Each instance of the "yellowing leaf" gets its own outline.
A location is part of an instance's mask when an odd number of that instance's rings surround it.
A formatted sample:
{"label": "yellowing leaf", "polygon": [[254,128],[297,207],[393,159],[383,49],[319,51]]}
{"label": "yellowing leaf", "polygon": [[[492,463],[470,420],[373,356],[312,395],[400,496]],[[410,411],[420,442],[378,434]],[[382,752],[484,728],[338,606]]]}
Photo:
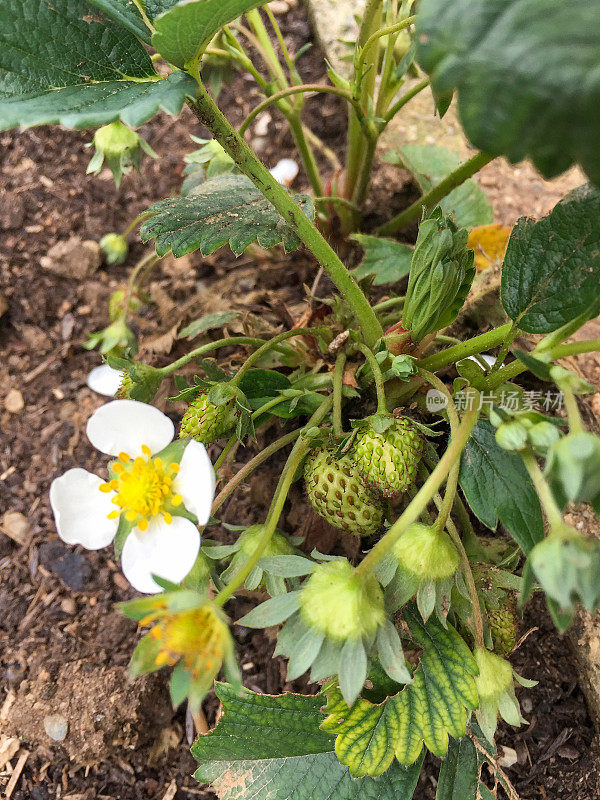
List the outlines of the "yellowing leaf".
{"label": "yellowing leaf", "polygon": [[469,710],[478,706],[478,698],[473,677],[477,672],[477,666],[469,649],[457,632],[450,626],[445,629],[436,619],[430,619],[425,625],[415,610],[407,608],[404,613],[414,640],[424,649],[421,662],[414,675],[413,681],[397,694],[387,698],[382,704],[374,704],[360,697],[349,709],[337,688],[328,692],[327,717],[322,726],[328,733],[336,735],[335,750],[338,759],[349,767],[351,773],[356,777],[381,775],[390,767],[395,757],[405,768],[417,760],[424,744],[436,756],[443,757],[447,751],[449,735],[460,740],[465,734]]}
{"label": "yellowing leaf", "polygon": [[492,224],[476,227],[471,230],[468,241],[468,247],[476,252],[474,262],[478,272],[493,266],[498,266],[503,262],[511,232],[511,228],[496,223]]}

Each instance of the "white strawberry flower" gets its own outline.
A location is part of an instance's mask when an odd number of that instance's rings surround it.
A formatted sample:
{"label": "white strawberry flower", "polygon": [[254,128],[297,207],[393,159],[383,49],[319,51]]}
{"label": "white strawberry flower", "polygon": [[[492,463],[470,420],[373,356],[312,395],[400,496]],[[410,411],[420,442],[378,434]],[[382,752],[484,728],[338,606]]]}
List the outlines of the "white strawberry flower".
{"label": "white strawberry flower", "polygon": [[161,459],[161,454],[174,438],[174,425],[169,418],[153,406],[133,400],[116,400],[101,406],[90,418],[87,425],[88,439],[99,451],[116,458],[111,464],[111,478],[107,481],[81,468],[71,469],[52,482],[50,499],[60,539],[70,544],[80,544],[91,550],[97,550],[112,543],[120,525],[131,528],[122,548],[122,569],[129,582],[140,592],[153,593],[161,590],[152,575],[177,583],[189,573],[199,552],[200,536],[197,525],[180,514],[184,510],[196,517],[199,525],[204,525],[209,519],[216,483],[214,470],[204,446],[192,439],[179,457],[169,458],[169,451]]}

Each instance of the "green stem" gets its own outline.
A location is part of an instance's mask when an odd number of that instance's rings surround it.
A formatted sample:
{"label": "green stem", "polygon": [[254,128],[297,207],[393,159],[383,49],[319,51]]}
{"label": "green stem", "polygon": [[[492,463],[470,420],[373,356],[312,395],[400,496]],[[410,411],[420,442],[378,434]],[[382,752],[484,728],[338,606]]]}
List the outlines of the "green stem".
{"label": "green stem", "polygon": [[452,519],[448,518],[446,526],[448,532],[460,555],[462,570],[464,575],[473,609],[473,634],[478,647],[483,649],[485,645],[484,639],[482,613],[473,573],[467,553]]}
{"label": "green stem", "polygon": [[358,208],[349,200],[345,198],[337,196],[331,195],[333,196],[318,196],[313,198],[313,202],[316,204],[338,204],[348,208],[353,211],[357,212]]}
{"label": "green stem", "polygon": [[501,347],[495,362],[489,373],[488,378],[497,373],[501,369],[512,344],[518,333],[518,329],[516,323],[513,322],[509,331]]}
{"label": "green stem", "polygon": [[250,345],[261,346],[265,344],[265,340],[259,339],[253,337],[236,336],[225,338],[208,343],[197,348],[168,365],[159,370],[164,376],[172,373],[192,360],[214,350],[229,346],[244,345]]}
{"label": "green stem", "polygon": [[239,484],[243,482],[254,470],[274,454],[284,447],[293,442],[300,436],[303,429],[299,428],[280,438],[262,450],[252,459],[244,465],[219,493],[213,502],[211,513],[214,515],[228,497],[232,494]]}
{"label": "green stem", "polygon": [[[396,522],[356,568],[356,572],[363,575],[371,571],[383,557],[389,553],[408,527],[417,520],[436,492],[437,492],[455,463],[460,457],[479,415],[478,402],[474,402],[464,415],[457,431],[457,436],[453,437],[446,451],[429,477],[415,497]],[[474,399],[477,400],[477,392]]]}
{"label": "green stem", "polygon": [[303,124],[299,112],[287,116],[288,123],[297,149],[303,163],[314,194],[318,196],[322,196],[325,190],[314,152],[305,135]]}
{"label": "green stem", "polygon": [[580,412],[575,394],[563,385],[558,384],[560,389],[561,389],[569,424],[569,433],[579,433],[584,430]]}
{"label": "green stem", "polygon": [[[274,534],[292,483],[298,468],[311,446],[311,440],[305,436],[301,434],[287,460],[275,491],[264,526],[263,532],[252,555],[244,566],[220,592],[215,598],[214,603],[222,606],[244,582],[259,561],[265,548]],[[313,427],[318,426],[331,409],[333,397],[329,396],[324,400],[303,429],[303,433]]]}
{"label": "green stem", "polygon": [[246,13],[246,18],[263,51],[263,56],[274,80],[279,83],[282,88],[285,88],[288,84],[286,77],[259,12],[258,9],[252,9]]}
{"label": "green stem", "polygon": [[377,414],[387,414],[387,405],[384,382],[382,372],[379,364],[372,350],[365,345],[359,344],[357,349],[364,355],[368,362],[372,372],[377,394]]}
{"label": "green stem", "polygon": [[485,333],[479,335],[465,342],[458,344],[427,357],[420,362],[419,366],[430,371],[435,372],[444,367],[457,362],[469,356],[477,354],[502,344],[512,327],[512,323],[508,323],[500,327],[495,328]]}
{"label": "green stem", "polygon": [[426,78],[416,84],[393,104],[383,117],[387,125],[403,107],[412,99],[430,84],[430,79]]}
{"label": "green stem", "polygon": [[344,370],[347,358],[345,351],[340,351],[337,356],[335,366],[333,378],[333,424],[334,434],[337,438],[343,436],[342,413],[342,398]]}
{"label": "green stem", "polygon": [[381,326],[366,297],[352,276],[328,243],[286,191],[273,177],[231,125],[215,104],[202,83],[198,83],[198,99],[190,102],[190,106],[200,121],[221,144],[243,173],[247,175],[284,218],[328,273],[355,314],[365,342],[372,347],[383,334]]}
{"label": "green stem", "polygon": [[562,515],[560,510],[541,470],[532,452],[530,451],[520,452],[524,462],[541,502],[549,522],[551,529],[562,524]]}
{"label": "green stem", "polygon": [[405,296],[397,296],[381,302],[373,306],[374,311],[379,312],[383,311],[390,308],[403,304],[405,301]]}
{"label": "green stem", "polygon": [[356,71],[357,75],[361,75],[363,71],[367,53],[368,53],[370,46],[377,42],[380,38],[394,33],[398,33],[413,24],[417,16],[411,16],[399,22],[381,28],[369,36],[362,48],[357,61]]}
{"label": "green stem", "polygon": [[306,328],[298,328],[282,332],[263,344],[252,354],[247,359],[232,380],[232,383],[238,384],[243,376],[247,373],[251,366],[259,360],[271,348],[293,337],[306,335],[313,336],[330,331],[330,328],[324,326],[320,327]]}
{"label": "green stem", "polygon": [[486,380],[486,388],[492,390],[504,383],[511,380],[523,372],[527,370],[527,367],[518,359],[503,367],[497,372]]}
{"label": "green stem", "polygon": [[216,474],[221,467],[238,440],[237,434],[233,434],[228,441],[222,451],[214,465],[214,470]]}
{"label": "green stem", "polygon": [[465,547],[471,558],[477,561],[485,560],[485,551],[476,534],[469,514],[458,492],[455,496],[453,509],[455,514],[459,521],[462,530]]}
{"label": "green stem", "polygon": [[132,233],[136,226],[150,215],[147,210],[140,213],[130,224],[124,231],[122,235],[126,237]]}
{"label": "green stem", "polygon": [[265,5],[264,10],[277,39],[292,82],[296,82],[300,83],[297,70],[289,52],[277,21],[269,5]]}
{"label": "green stem", "polygon": [[550,352],[553,360],[585,353],[600,351],[600,339],[593,340],[587,340],[564,344],[558,345],[552,348]]}
{"label": "green stem", "polygon": [[462,164],[428,192],[401,213],[374,231],[375,235],[384,236],[396,233],[414,221],[419,219],[424,209],[428,211],[451,192],[492,160],[494,156],[481,152]]}

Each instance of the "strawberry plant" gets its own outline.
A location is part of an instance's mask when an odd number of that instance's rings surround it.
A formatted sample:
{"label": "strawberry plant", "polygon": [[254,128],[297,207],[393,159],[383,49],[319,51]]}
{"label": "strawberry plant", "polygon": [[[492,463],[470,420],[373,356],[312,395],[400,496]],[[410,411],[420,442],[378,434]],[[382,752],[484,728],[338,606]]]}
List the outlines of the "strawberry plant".
{"label": "strawberry plant", "polygon": [[[194,745],[199,780],[212,783],[222,798],[412,798],[426,750],[441,758],[437,800],[517,796],[495,759],[494,737],[499,717],[513,727],[523,724],[516,688],[533,682],[514,673],[509,657],[517,639],[517,612],[536,590],[545,593],[549,611],[560,632],[570,625],[579,602],[593,612],[600,602],[600,544],[564,522],[568,504],[587,503],[600,512],[600,439],[584,426],[578,399],[593,388],[558,362],[565,357],[600,350],[600,341],[570,338],[600,311],[599,0],[366,0],[347,76],[328,69],[329,83],[307,85],[270,9],[252,0],[0,0],[0,128],[52,124],[95,130],[90,173],[108,166],[118,183],[152,151],[135,130],[160,110],[175,116],[186,103],[210,136],[190,155],[180,194],[154,204],[120,233],[108,233],[100,244],[108,263],[124,263],[133,229],[156,248],[133,269],[128,286],[112,296],[107,327],[89,339],[123,375],[118,397],[90,417],[87,437],[112,460],[103,479],[77,468],[54,480],[50,495],[58,532],[65,541],[95,549],[113,544],[127,580],[146,597],[124,604],[123,611],[148,629],[132,655],[134,675],[171,667],[171,699],[196,711],[220,674],[227,680],[215,687],[225,712],[214,730]],[[227,244],[237,256],[253,247],[307,248],[335,286],[320,315],[265,340],[244,334],[211,340],[205,333],[232,320],[230,311],[192,322],[183,335],[207,339],[167,366],[154,367],[136,358],[137,340],[128,320],[144,300],[143,282],[162,256],[213,252]],[[461,340],[449,335],[477,279],[471,229],[491,224],[491,205],[471,176],[499,155],[514,161],[529,157],[546,178],[579,163],[591,181],[564,198],[546,218],[519,220],[505,250],[500,292],[504,323]],[[408,170],[423,194],[372,232],[361,229],[377,145],[390,122],[420,92],[428,92],[440,117],[456,94],[464,132],[478,151],[467,161],[433,146],[407,145],[387,158]],[[306,673],[318,687],[310,694],[264,697],[242,688],[230,625],[236,622],[251,628],[278,627],[276,653],[287,658],[290,681]],[[258,158],[243,136],[259,113],[272,106],[285,117],[310,185],[310,194],[293,194]],[[266,519],[250,527],[233,526],[234,545],[209,538],[225,502],[269,458],[287,453]],[[328,150],[302,117],[305,95],[322,92],[342,97],[349,112],[346,163],[323,175],[315,152]],[[308,504],[343,537],[359,537],[356,558],[312,550],[279,520],[294,483],[303,486]],[[264,97],[237,130],[218,108],[218,88],[228,68],[247,71]],[[286,428],[235,475],[225,470],[232,451],[277,417]],[[150,404],[170,375],[188,408],[179,427]],[[526,372],[561,397],[566,418],[535,404],[518,381]],[[244,618],[232,621],[229,601],[246,587],[264,595]],[[365,249],[364,261],[351,271],[337,254],[350,236]],[[223,369],[213,358],[224,348],[248,354],[237,371]],[[419,223],[415,245],[394,238],[412,223]],[[200,373],[190,385],[179,372],[193,361]],[[205,445],[224,442],[217,462],[211,465]],[[389,288],[388,300],[375,301],[378,286]],[[500,522],[509,536],[491,539]]]}

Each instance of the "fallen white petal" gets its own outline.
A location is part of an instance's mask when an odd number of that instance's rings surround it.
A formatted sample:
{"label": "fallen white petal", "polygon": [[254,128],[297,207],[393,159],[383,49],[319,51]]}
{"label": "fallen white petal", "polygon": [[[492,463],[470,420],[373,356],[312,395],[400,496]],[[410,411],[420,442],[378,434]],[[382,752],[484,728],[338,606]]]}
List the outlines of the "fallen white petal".
{"label": "fallen white petal", "polygon": [[69,544],[80,544],[91,550],[97,550],[111,543],[117,531],[119,519],[108,519],[108,514],[116,509],[111,500],[115,492],[104,493],[99,491],[99,487],[104,481],[95,475],[81,468],[73,468],[52,482],[50,490],[50,500],[56,523],[57,531],[61,539]]}
{"label": "fallen white petal", "polygon": [[216,478],[214,469],[204,446],[199,442],[192,440],[185,449],[180,464],[180,470],[173,484],[173,491],[181,495],[186,509],[196,516],[200,525],[204,525],[209,519],[216,486]]}
{"label": "fallen white petal", "polygon": [[116,456],[123,451],[132,456],[140,455],[144,444],[148,446],[153,454],[165,448],[172,440],[174,435],[174,426],[171,420],[156,408],[148,404],[133,400],[115,400],[100,407],[90,418],[87,425],[87,435],[93,446],[103,453]]}
{"label": "fallen white petal", "polygon": [[114,397],[121,384],[123,372],[115,369],[107,364],[103,364],[92,369],[88,375],[86,383],[90,389],[104,396]]}
{"label": "fallen white petal", "polygon": [[170,526],[161,518],[155,518],[144,533],[135,527],[125,541],[122,553],[122,567],[125,577],[136,590],[149,594],[162,591],[161,587],[151,578],[153,574],[178,584],[190,571],[197,557],[200,546],[200,535],[196,526],[190,521],[182,517],[174,517]]}
{"label": "fallen white petal", "polygon": [[299,167],[296,161],[288,158],[283,158],[270,171],[271,175],[281,184],[289,187],[297,176],[299,171]]}
{"label": "fallen white petal", "polygon": [[496,357],[486,354],[477,354],[479,355],[468,356],[463,360],[471,360],[475,362],[480,364],[482,359],[488,366],[493,367],[497,361]]}

